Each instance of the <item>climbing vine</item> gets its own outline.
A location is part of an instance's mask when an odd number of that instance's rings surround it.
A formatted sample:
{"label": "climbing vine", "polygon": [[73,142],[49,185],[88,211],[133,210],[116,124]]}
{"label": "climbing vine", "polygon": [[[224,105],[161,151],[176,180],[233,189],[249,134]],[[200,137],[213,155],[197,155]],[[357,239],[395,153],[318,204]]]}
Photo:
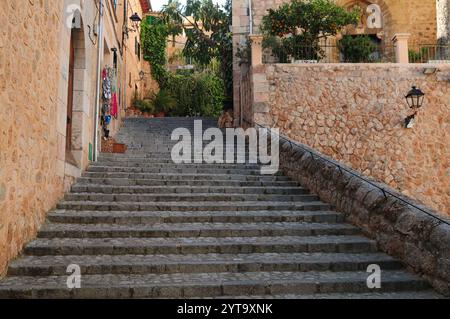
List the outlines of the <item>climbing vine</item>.
{"label": "climbing vine", "polygon": [[162,88],[167,77],[166,63],[167,57],[166,58],[167,38],[170,33],[168,26],[166,24],[156,20],[152,24],[149,20],[144,20],[141,25],[141,40],[144,59],[150,63],[152,75]]}

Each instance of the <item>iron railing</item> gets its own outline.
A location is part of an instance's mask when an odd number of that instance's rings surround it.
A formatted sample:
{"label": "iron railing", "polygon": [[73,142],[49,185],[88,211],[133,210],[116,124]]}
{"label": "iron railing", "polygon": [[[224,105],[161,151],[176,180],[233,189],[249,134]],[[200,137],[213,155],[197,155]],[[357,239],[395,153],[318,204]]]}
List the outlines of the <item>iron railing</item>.
{"label": "iron railing", "polygon": [[303,145],[291,140],[291,139],[280,134],[274,133],[271,129],[261,125],[255,122],[255,125],[270,132],[272,134],[278,135],[280,140],[284,140],[290,144],[292,149],[294,145],[302,149],[306,152],[310,154],[312,158],[319,158],[324,161],[338,168],[340,172],[344,171],[353,176],[367,183],[381,191],[387,199],[388,195],[396,199],[409,206],[414,208],[423,213],[433,218],[438,220],[442,223],[450,225],[450,220],[447,220],[430,212],[429,212],[413,203],[402,198],[388,190],[367,179],[339,164],[331,160],[324,156],[314,152]]}
{"label": "iron railing", "polygon": [[325,42],[315,46],[311,45],[296,45],[295,47],[288,50],[274,50],[270,48],[265,48],[263,56],[263,63],[267,64],[270,63],[395,63],[395,45],[371,44],[371,47],[359,47],[358,50],[348,50],[347,52],[335,42]]}
{"label": "iron railing", "polygon": [[438,62],[442,63],[443,62],[450,63],[450,45],[423,44],[414,45],[410,46],[409,51],[409,63],[429,63]]}

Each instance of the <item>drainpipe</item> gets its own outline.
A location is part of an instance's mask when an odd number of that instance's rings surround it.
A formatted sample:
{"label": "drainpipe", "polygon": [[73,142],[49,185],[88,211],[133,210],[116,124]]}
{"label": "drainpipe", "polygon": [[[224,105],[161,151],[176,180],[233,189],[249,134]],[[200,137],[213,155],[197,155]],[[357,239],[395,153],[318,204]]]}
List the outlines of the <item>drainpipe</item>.
{"label": "drainpipe", "polygon": [[97,73],[96,78],[97,84],[95,98],[94,121],[94,132],[93,145],[94,143],[93,152],[93,160],[95,163],[98,159],[98,146],[99,142],[98,140],[99,118],[100,103],[101,93],[101,81],[102,83],[101,74],[101,66],[103,50],[103,45],[104,41],[103,36],[103,0],[99,0],[99,23],[98,30],[99,28],[98,39],[98,45],[97,68]]}

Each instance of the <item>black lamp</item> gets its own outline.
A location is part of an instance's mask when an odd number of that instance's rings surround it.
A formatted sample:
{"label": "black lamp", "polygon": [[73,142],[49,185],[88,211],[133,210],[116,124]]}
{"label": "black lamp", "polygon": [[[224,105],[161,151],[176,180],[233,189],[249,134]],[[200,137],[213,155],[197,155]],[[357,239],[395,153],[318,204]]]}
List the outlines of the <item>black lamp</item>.
{"label": "black lamp", "polygon": [[415,118],[417,114],[419,108],[421,108],[423,104],[425,94],[419,89],[415,86],[412,87],[412,88],[405,97],[406,100],[409,107],[414,110],[414,113],[406,118],[405,121],[405,127],[407,128],[411,128],[414,126],[415,122]]}
{"label": "black lamp", "polygon": [[134,13],[129,19],[132,21],[132,25],[135,30],[138,30],[139,29],[139,25],[142,20],[138,14],[139,13]]}
{"label": "black lamp", "polygon": [[410,108],[415,109],[417,109],[421,107],[423,103],[425,94],[419,89],[415,86],[412,87],[412,88],[405,97]]}

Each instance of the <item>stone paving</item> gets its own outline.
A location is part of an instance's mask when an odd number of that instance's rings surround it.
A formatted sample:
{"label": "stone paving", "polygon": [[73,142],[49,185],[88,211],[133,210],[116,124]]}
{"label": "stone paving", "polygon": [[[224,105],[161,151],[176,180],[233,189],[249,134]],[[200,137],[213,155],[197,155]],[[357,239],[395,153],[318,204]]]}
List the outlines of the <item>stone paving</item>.
{"label": "stone paving", "polygon": [[[21,257],[10,264],[7,277],[0,282],[0,298],[297,298],[440,298],[421,278],[406,272],[400,262],[378,251],[375,241],[366,238],[358,228],[343,223],[343,216],[306,189],[281,173],[274,176],[262,176],[256,164],[174,164],[170,161],[171,131],[177,127],[194,128],[192,119],[127,119],[117,140],[130,146],[129,151],[123,155],[102,154],[99,162],[91,165],[56,209],[48,214],[46,224],[39,233],[37,238],[26,246]],[[382,289],[370,290],[367,286],[367,265],[378,264],[382,270]],[[81,289],[67,288],[67,265],[79,265],[81,272]],[[204,127],[214,127],[214,121],[204,120]]]}

